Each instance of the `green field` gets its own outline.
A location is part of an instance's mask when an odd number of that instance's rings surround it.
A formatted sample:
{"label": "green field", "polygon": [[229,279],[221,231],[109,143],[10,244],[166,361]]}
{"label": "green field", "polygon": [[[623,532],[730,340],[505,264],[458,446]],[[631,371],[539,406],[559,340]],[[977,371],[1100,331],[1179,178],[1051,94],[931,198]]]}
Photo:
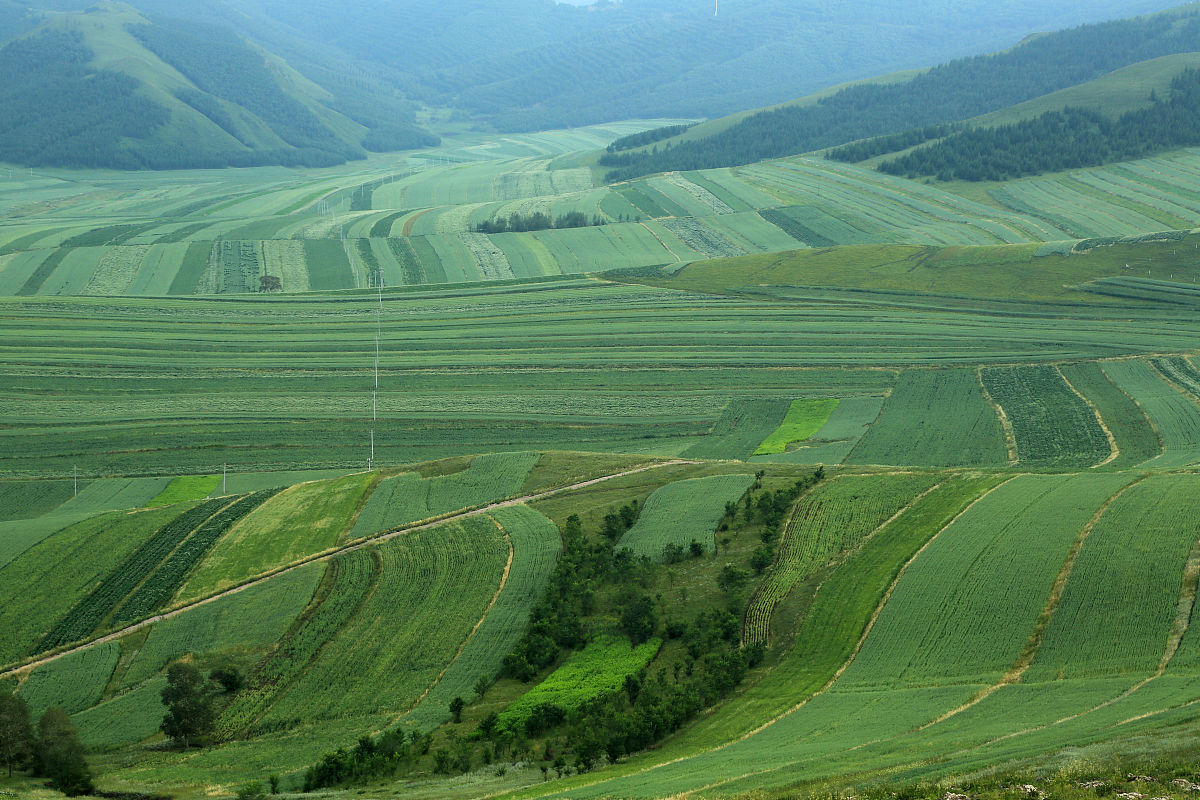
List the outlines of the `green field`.
{"label": "green field", "polygon": [[[456,133],[440,150],[382,155],[337,168],[130,174],[44,171],[0,186],[0,679],[36,711],[62,705],[79,727],[102,790],[193,799],[231,797],[243,783],[280,775],[284,792],[299,791],[308,767],[398,730],[424,754],[380,756],[371,773],[321,795],[431,798],[530,797],[901,797],[900,781],[928,781],[903,798],[940,799],[964,777],[1039,761],[1072,776],[1089,748],[1153,748],[1200,731],[1200,631],[1192,622],[1200,560],[1195,525],[1200,454],[1200,239],[1200,154],[1193,151],[995,185],[924,184],[806,155],[732,168],[674,173],[603,186],[588,152],[651,122],[532,134]],[[165,669],[178,660],[242,670],[246,687],[220,699],[212,740],[186,751],[168,747],[158,728]],[[579,212],[600,225],[496,235],[472,227],[502,216]],[[629,608],[654,617],[647,643],[633,647]],[[545,730],[524,724],[551,704],[563,718]],[[279,277],[282,293],[257,293],[261,276]],[[621,729],[621,742],[589,741],[589,733]]]}
{"label": "green field", "polygon": [[647,500],[635,524],[622,535],[617,544],[618,548],[627,549],[640,556],[653,560],[663,559],[665,547],[673,546],[685,552],[695,541],[706,552],[712,552],[716,548],[715,532],[728,504],[738,502],[755,480],[752,475],[724,475],[676,482],[656,490]]}

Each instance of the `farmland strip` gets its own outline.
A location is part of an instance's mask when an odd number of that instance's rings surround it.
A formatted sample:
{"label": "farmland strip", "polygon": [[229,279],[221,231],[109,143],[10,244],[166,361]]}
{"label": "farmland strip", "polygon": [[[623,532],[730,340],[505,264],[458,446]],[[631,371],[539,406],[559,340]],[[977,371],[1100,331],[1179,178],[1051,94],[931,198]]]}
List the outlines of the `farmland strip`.
{"label": "farmland strip", "polygon": [[[184,583],[191,572],[209,552],[218,539],[238,521],[281,490],[267,488],[233,502],[206,520],[169,555],[166,559],[115,611],[112,622],[117,626],[128,624],[165,606]],[[229,498],[219,498],[204,505],[219,508]]]}
{"label": "farmland strip", "polygon": [[1116,460],[1120,455],[1120,451],[1114,435],[1105,422],[1098,407],[1087,397],[1079,391],[1067,377],[1060,366],[1055,366],[1056,371],[1070,390],[1092,410],[1097,422],[1109,443],[1110,453],[1105,460],[1097,464],[1091,465],[1093,469],[1105,466]]}
{"label": "farmland strip", "polygon": [[228,499],[222,498],[201,503],[185,511],[162,527],[101,581],[99,585],[64,616],[35,646],[34,652],[43,652],[83,638],[92,633],[147,576],[198,526],[228,503]]}
{"label": "farmland strip", "polygon": [[678,459],[633,468],[591,479],[538,492],[449,515],[441,519],[404,526],[370,538],[305,557],[265,575],[251,579],[239,585],[187,603],[182,606],[65,650],[1,669],[0,678],[27,673],[37,667],[84,648],[116,639],[164,620],[175,618],[193,609],[245,591],[318,562],[325,562],[341,554],[353,552],[418,531],[431,529],[448,521],[472,517],[502,509],[533,502],[649,470],[696,463]]}
{"label": "farmland strip", "polygon": [[382,562],[375,550],[360,550],[331,560],[308,608],[300,615],[269,656],[260,664],[249,678],[247,686],[222,713],[218,721],[218,731],[222,738],[230,738],[253,731],[262,733],[254,728],[277,699],[308,671],[329,644],[359,612],[378,584],[382,570]]}
{"label": "farmland strip", "polygon": [[1007,450],[1009,466],[1015,466],[1018,462],[1018,454],[1016,440],[1011,421],[1002,406],[996,402],[987,389],[982,377],[982,367],[978,367],[975,371],[980,391],[984,399],[993,410],[1002,427]]}
{"label": "farmland strip", "polygon": [[1041,645],[1050,622],[1061,601],[1063,593],[1080,552],[1091,531],[1117,499],[1132,487],[1145,480],[1144,476],[1133,483],[1124,485],[1105,501],[1081,530],[1069,550],[1052,587],[1046,602],[1022,651],[1013,666],[998,682],[987,687],[966,703],[921,726],[918,730],[923,730],[953,717],[976,705],[1003,687],[1019,682],[1032,663]]}

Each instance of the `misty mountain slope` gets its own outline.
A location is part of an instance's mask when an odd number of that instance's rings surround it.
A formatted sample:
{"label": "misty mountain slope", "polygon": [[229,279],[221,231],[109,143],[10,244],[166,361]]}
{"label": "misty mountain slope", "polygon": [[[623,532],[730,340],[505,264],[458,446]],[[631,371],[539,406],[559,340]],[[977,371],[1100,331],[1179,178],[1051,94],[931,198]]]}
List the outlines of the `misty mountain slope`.
{"label": "misty mountain slope", "polygon": [[418,146],[436,141],[412,124],[410,109],[398,99],[358,112],[359,97],[340,98],[296,72],[286,62],[220,27],[149,19],[125,4],[104,4],[82,14],[51,14],[44,25],[0,49],[0,74],[13,76],[0,87],[0,99],[9,114],[0,123],[0,159],[21,164],[130,169],[274,165],[332,165],[365,155],[364,147],[383,149]]}
{"label": "misty mountain slope", "polygon": [[[1050,30],[1164,8],[1164,0],[1073,0],[1049,5],[1029,0],[1002,4],[937,0],[899,3],[888,0],[835,4],[813,0],[725,0],[714,18],[717,0],[630,0],[579,6],[544,0],[445,0],[351,0],[335,4],[306,0],[199,0],[186,5],[170,0],[132,0],[145,13],[220,24],[284,57],[292,66],[341,97],[353,86],[373,102],[384,86],[429,106],[457,108],[483,124],[507,131],[555,128],[630,118],[715,116],[786,100],[837,83],[917,67],[1012,45],[1033,31]],[[30,0],[35,9],[83,10],[91,0]]]}
{"label": "misty mountain slope", "polygon": [[1152,59],[1200,50],[1200,10],[1191,5],[1154,15],[1091,25],[1030,38],[1017,47],[991,55],[957,60],[898,81],[859,83],[812,102],[801,101],[740,118],[734,125],[717,121],[690,131],[685,136],[660,144],[657,153],[630,153],[607,157],[611,179],[624,179],[660,171],[729,166],[836,146],[848,142],[977,117],[1099,78],[1118,69]]}

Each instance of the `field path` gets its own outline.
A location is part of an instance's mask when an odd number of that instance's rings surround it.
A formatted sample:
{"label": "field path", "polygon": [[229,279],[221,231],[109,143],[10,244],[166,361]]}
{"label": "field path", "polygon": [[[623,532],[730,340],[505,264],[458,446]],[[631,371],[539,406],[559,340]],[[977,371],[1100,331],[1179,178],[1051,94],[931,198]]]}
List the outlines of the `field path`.
{"label": "field path", "polygon": [[373,731],[374,734],[382,733],[386,728],[399,722],[405,716],[416,709],[442,680],[453,664],[457,662],[469,643],[492,611],[508,583],[515,554],[515,550],[510,533],[493,517],[492,521],[503,536],[508,546],[507,560],[497,589],[475,625],[459,646],[453,657],[431,682],[421,695],[401,713],[395,717],[384,727]]}
{"label": "field path", "polygon": [[1120,454],[1120,449],[1113,434],[1104,420],[1098,407],[1087,397],[1076,388],[1066,376],[1059,365],[1055,365],[1055,370],[1070,390],[1084,402],[1092,411],[1110,446],[1110,455],[1103,461],[1093,465],[1093,469],[1105,466],[1116,460]]}
{"label": "field path", "polygon": [[1019,459],[1015,434],[1011,422],[1006,412],[1000,404],[996,402],[987,389],[982,379],[982,365],[975,370],[979,389],[984,399],[993,410],[1000,422],[1006,443],[1009,466],[1017,466]]}
{"label": "field path", "polygon": [[1078,556],[1088,536],[1114,502],[1127,491],[1148,478],[1143,474],[1139,479],[1122,487],[1106,500],[1081,530],[1072,545],[1057,576],[1047,600],[1022,651],[1014,664],[1000,681],[982,690],[967,702],[916,729],[921,731],[945,721],[975,706],[1002,688],[1019,682],[1032,663],[1037,654],[1051,620],[1057,610]]}
{"label": "field path", "polygon": [[409,524],[390,531],[310,555],[236,586],[93,639],[85,641],[56,653],[0,670],[0,678],[25,674],[38,667],[92,646],[109,642],[152,625],[157,622],[177,616],[190,610],[240,592],[313,563],[327,561],[341,554],[352,552],[417,531],[430,529],[449,522],[489,513],[496,510],[528,503],[639,473],[671,466],[692,465],[702,463],[694,460],[677,459],[668,461],[653,463],[579,482],[488,504],[477,508],[458,511],[427,521]]}

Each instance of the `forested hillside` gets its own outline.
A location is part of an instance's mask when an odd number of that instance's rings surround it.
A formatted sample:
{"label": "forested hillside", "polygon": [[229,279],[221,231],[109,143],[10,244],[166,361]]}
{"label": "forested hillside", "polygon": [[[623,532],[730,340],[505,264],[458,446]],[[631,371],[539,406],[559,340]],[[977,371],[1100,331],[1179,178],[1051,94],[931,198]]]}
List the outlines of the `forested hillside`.
{"label": "forested hillside", "polygon": [[880,164],[879,171],[911,177],[934,175],[941,180],[1002,180],[1143,157],[1174,148],[1200,145],[1200,72],[1191,69],[1174,80],[1170,99],[1155,98],[1150,108],[1126,113],[1114,121],[1094,111],[1072,108],[1057,112],[1048,112],[1032,120],[991,128],[977,128],[959,133]]}
{"label": "forested hillside", "polygon": [[[280,55],[310,79],[341,96],[348,86],[361,82],[374,88],[367,96],[376,99],[382,86],[428,106],[457,108],[476,123],[508,131],[542,129],[632,118],[711,117],[782,101],[835,84],[1010,46],[1030,33],[1162,9],[1171,0],[1069,0],[1049,5],[1031,0],[1015,0],[1001,8],[936,0],[892,4],[877,0],[852,4],[750,0],[719,4],[697,0],[631,0],[579,6],[545,0],[447,0],[351,0],[337,5],[309,0],[283,4],[269,0],[202,0],[184,5],[172,0],[131,0],[142,12],[222,25]],[[93,0],[30,0],[30,7],[52,11],[87,9]],[[22,31],[24,8],[0,6],[0,42],[7,27]]]}
{"label": "forested hillside", "polygon": [[1200,9],[1185,7],[1153,16],[1091,25],[1034,38],[1008,51],[949,62],[901,83],[868,83],[852,86],[811,104],[799,104],[759,113],[709,137],[675,142],[650,151],[606,155],[600,163],[611,168],[609,179],[623,180],[654,172],[737,165],[839,145],[852,141],[968,119],[1094,79],[1121,67],[1171,54],[1194,51],[1200,44]]}
{"label": "forested hillside", "polygon": [[208,168],[275,164],[326,166],[365,156],[365,150],[389,150],[436,144],[437,139],[415,126],[411,107],[397,95],[368,97],[361,91],[348,91],[338,97],[301,77],[282,61],[222,27],[143,17],[127,6],[110,4],[79,15],[55,16],[32,33],[13,40],[0,50],[0,74],[8,76],[0,87],[0,99],[6,112],[0,123],[0,160],[35,166],[104,167],[122,169]]}

